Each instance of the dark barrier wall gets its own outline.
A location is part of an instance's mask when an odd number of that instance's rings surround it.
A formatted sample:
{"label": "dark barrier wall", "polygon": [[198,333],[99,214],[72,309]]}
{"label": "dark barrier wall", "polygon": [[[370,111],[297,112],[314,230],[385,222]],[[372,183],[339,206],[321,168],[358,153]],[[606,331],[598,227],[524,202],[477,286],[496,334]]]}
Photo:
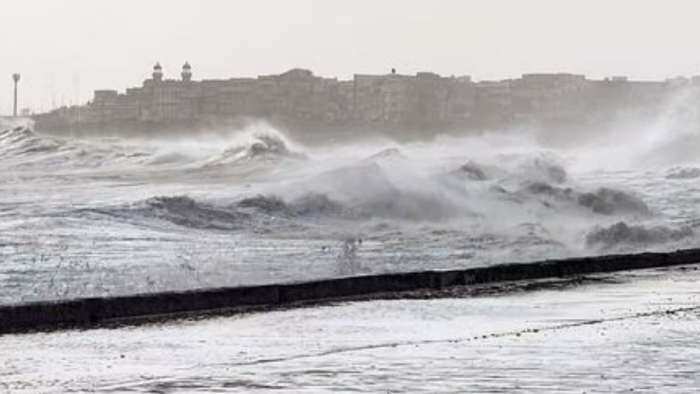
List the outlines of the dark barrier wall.
{"label": "dark barrier wall", "polygon": [[191,313],[224,314],[240,308],[290,306],[296,303],[328,300],[338,298],[384,292],[397,292],[424,289],[440,289],[453,286],[463,286],[508,281],[546,278],[637,269],[674,266],[700,262],[700,249],[688,249],[665,253],[648,253],[567,259],[515,264],[507,264],[460,270],[415,272],[353,277],[274,285],[204,289],[178,292],[151,293],[128,296],[94,298],[0,306],[0,334],[30,331],[94,326],[115,321],[132,322],[149,317],[172,318]]}

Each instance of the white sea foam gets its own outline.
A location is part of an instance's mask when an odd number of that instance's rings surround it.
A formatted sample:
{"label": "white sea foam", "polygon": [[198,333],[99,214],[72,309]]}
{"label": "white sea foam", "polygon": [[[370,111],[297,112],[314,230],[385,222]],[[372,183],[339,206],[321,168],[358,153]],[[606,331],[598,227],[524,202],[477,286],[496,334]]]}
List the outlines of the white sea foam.
{"label": "white sea foam", "polygon": [[[347,143],[304,146],[262,122],[241,130],[200,132],[190,137],[145,137],[141,140],[56,138],[32,132],[30,125],[0,128],[0,179],[3,191],[0,249],[4,263],[0,268],[0,302],[184,288],[284,281],[363,273],[461,267],[507,262],[603,253],[618,247],[625,250],[668,249],[694,244],[696,231],[683,232],[700,222],[691,170],[695,165],[674,163],[654,169],[630,159],[649,153],[648,146],[631,144],[625,160],[604,160],[601,152],[610,152],[610,146],[599,142],[597,154],[590,143],[562,149],[544,145],[526,132],[457,136],[439,136],[428,141],[401,142],[377,137],[356,139]],[[612,231],[619,221],[630,231]],[[353,239],[352,255],[343,252]],[[673,162],[673,154],[663,160]]]}

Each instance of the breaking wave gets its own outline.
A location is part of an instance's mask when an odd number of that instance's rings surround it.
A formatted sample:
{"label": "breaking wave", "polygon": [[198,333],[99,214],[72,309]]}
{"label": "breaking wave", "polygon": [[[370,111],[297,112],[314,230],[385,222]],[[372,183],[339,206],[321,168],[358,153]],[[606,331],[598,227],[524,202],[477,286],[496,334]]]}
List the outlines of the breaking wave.
{"label": "breaking wave", "polygon": [[[143,145],[124,145],[124,141],[78,141],[41,136],[25,126],[0,132],[0,163],[10,166],[35,165],[45,171],[64,165],[70,168],[109,168],[121,179],[128,175],[135,181],[105,186],[123,192],[115,201],[134,201],[108,206],[89,200],[82,202],[83,209],[65,208],[69,213],[99,223],[114,221],[166,231],[211,230],[259,235],[304,237],[311,233],[321,236],[362,233],[394,239],[427,239],[425,249],[437,255],[448,249],[458,256],[477,255],[486,249],[495,256],[545,256],[576,252],[667,243],[691,237],[687,229],[676,229],[663,220],[668,211],[647,187],[614,177],[583,182],[569,159],[538,149],[491,150],[472,148],[468,142],[449,146],[398,144],[391,141],[357,146],[297,145],[273,129],[236,131],[216,138],[153,141]],[[685,179],[699,176],[695,167],[681,167],[657,174],[660,178]],[[471,243],[467,240],[493,237],[498,243]],[[673,220],[694,214],[688,210],[673,212]],[[659,226],[629,225],[643,219]],[[199,197],[211,188],[217,197]],[[131,194],[139,185],[148,185],[149,189]],[[104,190],[107,197],[112,190]]]}
{"label": "breaking wave", "polygon": [[376,162],[374,161],[380,162],[384,161],[401,160],[406,159],[406,156],[397,148],[386,148],[368,157],[365,161],[372,162]]}
{"label": "breaking wave", "polygon": [[360,164],[338,168],[318,175],[300,185],[301,189],[317,191],[341,202],[359,217],[376,217],[415,221],[437,221],[473,215],[458,193],[441,186],[439,180],[411,172],[389,170],[376,162],[369,163],[361,162]]}
{"label": "breaking wave", "polygon": [[672,228],[660,225],[656,226],[630,225],[624,222],[619,222],[607,227],[597,227],[586,235],[586,245],[589,247],[596,247],[604,249],[609,249],[617,247],[640,247],[649,246],[683,240],[694,235],[692,228],[686,226],[678,228]]}
{"label": "breaking wave", "polygon": [[315,193],[309,193],[287,202],[276,196],[259,195],[242,199],[236,205],[241,208],[251,208],[266,214],[279,215],[290,217],[318,217],[322,216],[333,217],[350,217],[355,215],[351,210],[340,203],[329,198],[327,195]]}
{"label": "breaking wave", "polygon": [[197,201],[187,196],[157,196],[131,204],[113,207],[81,210],[81,213],[97,214],[104,215],[136,224],[144,224],[144,220],[155,221],[163,221],[189,228],[201,229],[234,230],[245,228],[250,218],[248,214],[224,207],[216,206],[212,204]]}
{"label": "breaking wave", "polygon": [[28,127],[20,126],[0,132],[0,151],[3,163],[7,166],[19,169],[26,168],[46,169],[67,168],[86,169],[125,164],[141,164],[148,160],[150,154],[135,147],[120,145],[114,142],[102,141],[85,142],[42,135],[36,133]]}
{"label": "breaking wave", "polygon": [[557,203],[566,203],[582,207],[596,214],[605,215],[617,215],[648,216],[652,215],[652,211],[646,203],[640,198],[631,193],[607,187],[600,187],[593,191],[589,191],[583,192],[574,190],[572,187],[564,187],[554,186],[544,182],[533,182],[528,184],[520,191],[520,195],[533,196],[539,199],[545,206],[550,207]]}
{"label": "breaking wave", "polygon": [[[428,226],[456,226],[463,233],[494,234],[510,240],[512,248],[554,250],[559,253],[567,247],[600,249],[615,244],[605,238],[609,234],[598,230],[597,236],[589,229],[599,223],[636,218],[648,218],[654,215],[652,208],[636,193],[611,187],[582,186],[574,181],[556,156],[541,153],[472,158],[458,157],[445,166],[419,161],[409,148],[374,150],[375,154],[359,155],[355,159],[334,161],[332,155],[315,156],[310,149],[308,156],[281,134],[274,132],[250,132],[235,137],[227,150],[194,163],[194,168],[216,169],[231,166],[245,168],[246,163],[271,165],[275,168],[284,168],[289,159],[298,161],[297,172],[274,172],[265,187],[241,188],[235,177],[230,182],[237,187],[235,194],[216,200],[200,200],[184,195],[154,197],[129,204],[92,209],[88,213],[106,215],[118,220],[150,226],[171,225],[187,228],[272,234],[296,228],[324,227],[333,234],[343,228],[360,229],[383,223],[394,228]],[[185,162],[193,156],[181,157],[177,151],[148,155],[143,162],[150,165]],[[634,226],[622,243],[632,244],[643,237]],[[277,174],[290,174],[290,181],[279,178]],[[621,237],[622,229],[612,236]],[[647,239],[660,236],[656,232]]]}
{"label": "breaking wave", "polygon": [[666,179],[694,179],[700,177],[700,168],[694,167],[674,167],[667,172]]}
{"label": "breaking wave", "polygon": [[290,143],[281,133],[270,130],[262,132],[257,132],[247,133],[241,137],[243,141],[237,143],[221,152],[205,162],[206,167],[229,165],[244,163],[252,161],[275,162],[284,159],[306,159],[307,156],[290,148]]}
{"label": "breaking wave", "polygon": [[[129,204],[100,208],[82,209],[75,212],[80,216],[108,216],[118,220],[134,224],[152,225],[158,222],[166,222],[188,228],[218,230],[256,230],[265,225],[267,219],[272,218],[276,219],[285,218],[290,220],[297,219],[325,217],[339,217],[350,218],[354,216],[351,210],[321,194],[307,194],[287,202],[276,196],[259,195],[244,198],[232,204],[221,204],[196,200],[186,195],[172,196],[157,196]],[[274,221],[273,226],[283,225],[278,221]]]}
{"label": "breaking wave", "polygon": [[65,145],[57,139],[41,137],[27,127],[17,126],[0,132],[0,149],[4,155],[11,156],[20,156],[40,153],[55,152]]}
{"label": "breaking wave", "polygon": [[535,179],[548,181],[559,184],[564,183],[567,179],[567,173],[562,165],[556,162],[554,159],[546,157],[535,157],[535,158],[528,160],[521,165],[522,173],[528,179]]}
{"label": "breaking wave", "polygon": [[102,139],[80,140],[61,137],[55,137],[38,134],[25,125],[0,131],[0,154],[5,167],[39,169],[43,168],[80,169],[114,168],[119,170],[124,166],[138,166],[151,168],[216,167],[254,162],[263,162],[276,163],[284,159],[306,159],[305,155],[281,133],[272,129],[235,132],[227,137],[228,142],[219,138],[203,139],[198,141],[193,138],[184,141],[138,140]]}
{"label": "breaking wave", "polygon": [[498,157],[498,167],[512,178],[526,182],[542,182],[558,184],[564,184],[568,179],[568,175],[559,158],[549,153],[534,154],[503,155]]}
{"label": "breaking wave", "polygon": [[577,200],[579,204],[585,207],[590,208],[593,212],[606,215],[621,214],[651,215],[651,210],[643,200],[631,194],[618,190],[604,187],[598,189],[594,192],[590,192],[579,195]]}
{"label": "breaking wave", "polygon": [[459,177],[464,177],[467,179],[477,181],[482,181],[487,180],[492,178],[492,174],[487,174],[487,169],[475,162],[470,160],[461,166],[457,169],[450,172],[450,174]]}

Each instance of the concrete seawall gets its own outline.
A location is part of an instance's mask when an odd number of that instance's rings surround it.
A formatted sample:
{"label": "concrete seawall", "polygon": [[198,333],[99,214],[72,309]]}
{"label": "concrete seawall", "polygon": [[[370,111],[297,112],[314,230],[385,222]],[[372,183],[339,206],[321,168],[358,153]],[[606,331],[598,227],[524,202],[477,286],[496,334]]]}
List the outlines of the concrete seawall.
{"label": "concrete seawall", "polygon": [[700,249],[687,249],[664,253],[647,253],[552,260],[528,263],[507,264],[460,270],[415,272],[352,277],[275,285],[202,289],[188,291],[152,293],[127,296],[87,298],[59,301],[0,306],[0,334],[71,328],[85,328],[116,321],[127,323],[155,316],[165,319],[200,313],[211,315],[227,313],[238,308],[268,308],[292,306],[296,303],[319,301],[377,293],[409,291],[425,289],[442,289],[455,286],[466,286],[509,281],[538,279],[588,274],[692,264],[700,262]]}

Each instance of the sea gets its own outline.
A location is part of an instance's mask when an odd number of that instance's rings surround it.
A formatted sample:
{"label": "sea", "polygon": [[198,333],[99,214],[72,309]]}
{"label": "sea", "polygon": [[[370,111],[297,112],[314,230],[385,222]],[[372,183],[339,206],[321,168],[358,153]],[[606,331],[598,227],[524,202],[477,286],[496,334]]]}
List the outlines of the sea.
{"label": "sea", "polygon": [[[559,134],[556,138],[527,129],[492,130],[475,133],[428,133],[422,138],[397,138],[358,132],[350,138],[307,141],[261,121],[236,130],[198,130],[193,134],[74,137],[36,131],[30,120],[0,122],[0,304],[9,304],[226,286],[298,282],[316,279],[412,271],[454,269],[569,257],[697,247],[700,239],[700,157],[700,131],[668,121],[609,133]],[[521,294],[471,301],[465,299],[376,301],[144,327],[3,336],[0,340],[0,388],[15,392],[225,392],[232,391],[347,392],[462,391],[466,386],[481,392],[579,391],[581,381],[600,391],[626,389],[630,381],[654,391],[642,369],[640,355],[651,364],[679,365],[680,370],[658,370],[662,384],[685,383],[680,392],[697,384],[697,371],[683,362],[698,316],[694,309],[661,334],[659,342],[635,329],[658,330],[659,321],[643,313],[660,305],[680,307],[697,302],[694,280],[676,273],[673,280],[644,281],[606,298],[606,290]],[[572,329],[574,342],[547,334],[523,345],[519,335],[573,321],[597,318],[610,316],[615,336],[607,342],[604,329]],[[508,332],[503,340],[465,345],[470,339]],[[615,352],[610,343],[626,346],[628,353]],[[626,327],[626,318],[642,317]],[[531,361],[534,353],[546,361]]]}
{"label": "sea", "polygon": [[567,146],[548,144],[546,138],[519,130],[462,135],[438,135],[421,140],[398,141],[378,136],[359,137],[350,141],[303,144],[261,121],[241,130],[137,139],[116,137],[70,138],[35,132],[30,121],[5,122],[0,137],[0,304],[213,287],[292,282],[353,275],[463,268],[535,260],[649,250],[667,250],[697,246],[700,221],[698,182],[700,173],[692,143],[696,136],[686,130],[674,134],[651,127],[646,131],[579,140]]}

